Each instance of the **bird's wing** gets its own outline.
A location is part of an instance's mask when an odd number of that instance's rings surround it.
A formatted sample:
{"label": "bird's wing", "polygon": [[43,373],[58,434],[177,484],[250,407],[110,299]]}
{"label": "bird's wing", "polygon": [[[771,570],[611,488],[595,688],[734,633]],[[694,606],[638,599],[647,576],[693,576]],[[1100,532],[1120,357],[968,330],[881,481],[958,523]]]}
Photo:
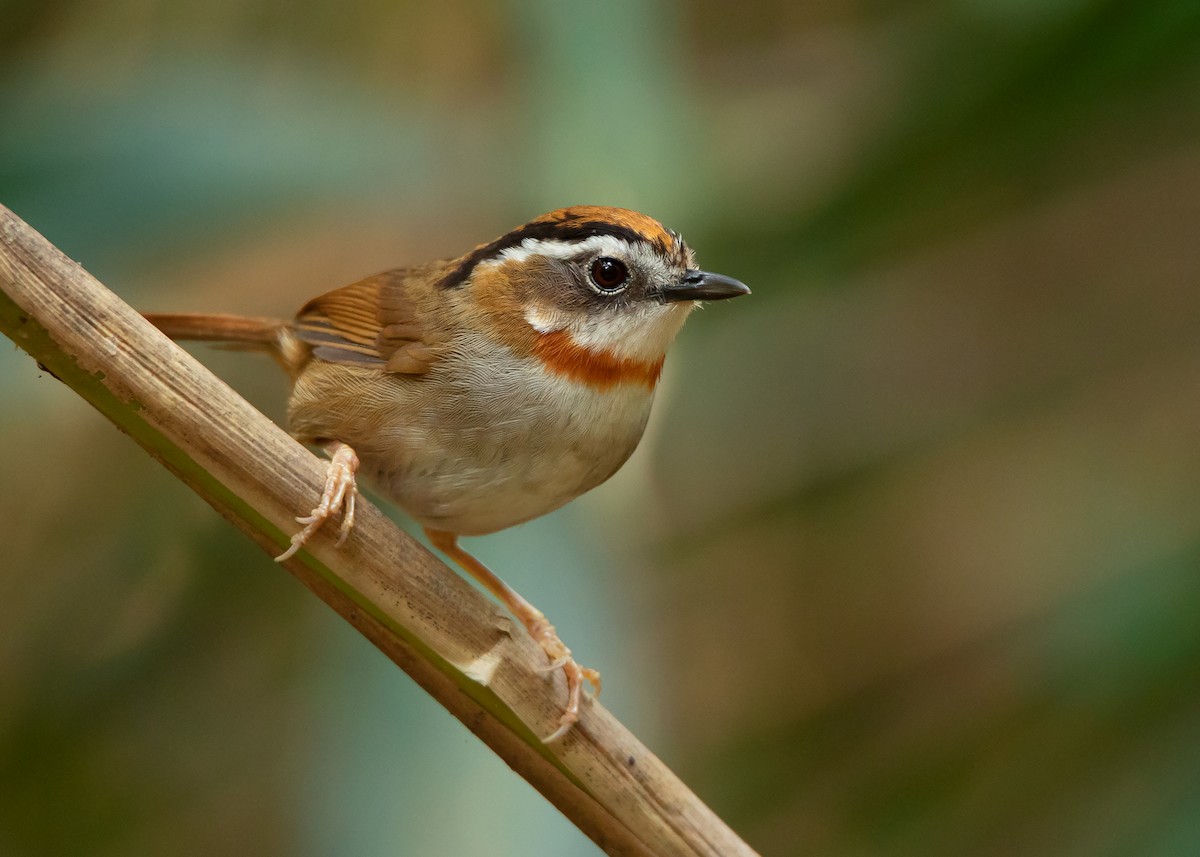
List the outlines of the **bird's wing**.
{"label": "bird's wing", "polygon": [[409,269],[396,269],[365,279],[315,298],[301,309],[290,327],[296,337],[311,347],[313,356],[328,362],[368,366],[403,375],[419,375],[428,372],[437,357],[423,330]]}

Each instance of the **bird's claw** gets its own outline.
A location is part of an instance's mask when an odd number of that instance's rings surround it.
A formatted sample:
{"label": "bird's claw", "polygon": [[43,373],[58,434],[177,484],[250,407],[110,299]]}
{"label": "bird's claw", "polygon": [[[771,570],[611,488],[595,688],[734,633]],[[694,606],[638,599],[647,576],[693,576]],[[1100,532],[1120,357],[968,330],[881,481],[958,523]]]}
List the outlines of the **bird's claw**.
{"label": "bird's claw", "polygon": [[281,562],[295,555],[322,526],[327,520],[341,512],[342,518],[338,538],[335,544],[339,547],[346,541],[353,527],[357,492],[356,477],[359,461],[353,449],[347,445],[339,443],[332,447],[325,486],[319,502],[309,515],[296,518],[297,523],[304,525],[303,529],[293,535],[288,550],[276,557],[276,562]]}
{"label": "bird's claw", "polygon": [[570,650],[558,636],[554,627],[543,616],[539,616],[529,626],[530,632],[551,661],[542,670],[549,673],[562,668],[567,682],[568,700],[556,730],[543,739],[543,743],[551,743],[565,736],[578,721],[584,681],[592,685],[595,697],[600,694],[601,686],[600,673],[594,669],[583,667],[574,660]]}

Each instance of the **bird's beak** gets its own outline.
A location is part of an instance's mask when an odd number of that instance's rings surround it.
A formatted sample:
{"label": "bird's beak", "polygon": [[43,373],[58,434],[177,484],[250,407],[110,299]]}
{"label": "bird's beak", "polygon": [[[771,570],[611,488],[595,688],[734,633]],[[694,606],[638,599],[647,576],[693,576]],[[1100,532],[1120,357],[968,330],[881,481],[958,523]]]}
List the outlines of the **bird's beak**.
{"label": "bird's beak", "polygon": [[749,288],[740,281],[718,274],[695,270],[688,270],[680,281],[660,288],[660,296],[663,301],[670,302],[688,300],[706,301],[732,298],[750,293]]}

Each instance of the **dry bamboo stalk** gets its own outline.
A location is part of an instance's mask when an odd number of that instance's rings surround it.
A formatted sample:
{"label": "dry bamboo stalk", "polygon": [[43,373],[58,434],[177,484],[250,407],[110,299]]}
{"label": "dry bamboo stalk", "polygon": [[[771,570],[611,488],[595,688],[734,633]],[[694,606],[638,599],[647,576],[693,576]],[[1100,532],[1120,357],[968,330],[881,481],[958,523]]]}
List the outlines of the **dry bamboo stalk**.
{"label": "dry bamboo stalk", "polygon": [[[536,736],[553,732],[566,692],[561,672],[544,673],[544,654],[516,622],[389,521],[363,498],[353,535],[340,550],[325,532],[284,566],[403,669],[610,855],[754,855],[753,851],[599,703],[585,704],[580,723],[561,741],[547,747]],[[296,511],[309,509],[324,483],[324,465],[9,210],[0,205],[0,329],[63,382],[80,394],[272,556],[287,544]]]}

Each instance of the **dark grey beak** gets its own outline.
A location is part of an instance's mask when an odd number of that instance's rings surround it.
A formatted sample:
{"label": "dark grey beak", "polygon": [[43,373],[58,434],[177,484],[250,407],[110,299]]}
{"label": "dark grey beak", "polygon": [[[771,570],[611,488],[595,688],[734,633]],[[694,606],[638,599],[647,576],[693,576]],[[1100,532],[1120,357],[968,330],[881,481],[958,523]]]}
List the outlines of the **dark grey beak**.
{"label": "dark grey beak", "polygon": [[722,275],[696,270],[688,270],[680,281],[663,287],[660,292],[662,301],[676,301],[689,300],[706,301],[727,299],[751,293],[749,288],[740,281]]}

